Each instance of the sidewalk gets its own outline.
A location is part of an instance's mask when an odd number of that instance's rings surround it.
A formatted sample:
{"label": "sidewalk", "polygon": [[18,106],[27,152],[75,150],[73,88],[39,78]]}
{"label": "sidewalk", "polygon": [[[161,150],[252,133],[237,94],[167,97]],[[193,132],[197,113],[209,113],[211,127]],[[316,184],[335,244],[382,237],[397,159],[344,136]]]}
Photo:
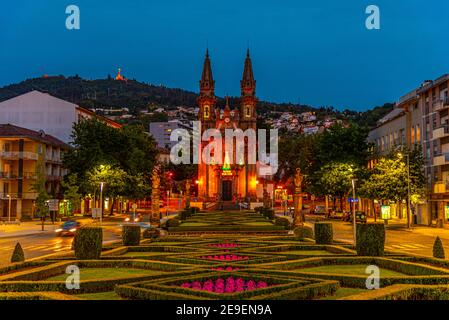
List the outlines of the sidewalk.
{"label": "sidewalk", "polygon": [[[36,220],[32,221],[29,221],[18,224],[4,225],[0,225],[0,239],[10,238],[24,236],[29,236],[39,234],[47,234],[52,233],[58,228],[59,228],[62,222],[57,221],[53,224],[49,221],[45,221],[44,227],[44,231],[42,231],[42,225],[40,221]],[[113,227],[117,225],[123,219],[120,217],[115,217],[117,221],[109,221],[106,216],[103,221],[103,227]],[[77,220],[83,225],[95,222],[90,218],[82,218]]]}
{"label": "sidewalk", "polygon": [[32,235],[37,234],[41,234],[53,232],[61,224],[57,221],[53,226],[50,222],[46,222],[44,226],[44,231],[42,231],[42,224],[38,221],[30,221],[28,222],[23,222],[19,224],[7,225],[0,225],[0,238],[7,238],[12,237]]}

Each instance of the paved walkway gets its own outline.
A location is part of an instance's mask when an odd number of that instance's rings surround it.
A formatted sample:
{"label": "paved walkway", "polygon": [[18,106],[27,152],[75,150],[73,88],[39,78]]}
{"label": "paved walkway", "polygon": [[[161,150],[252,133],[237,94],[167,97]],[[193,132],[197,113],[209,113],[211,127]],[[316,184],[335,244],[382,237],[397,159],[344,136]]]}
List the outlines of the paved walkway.
{"label": "paved walkway", "polygon": [[[449,259],[449,230],[447,227],[443,229],[425,226],[414,226],[410,229],[407,229],[405,223],[391,223],[386,226],[386,238],[385,249],[390,251],[399,252],[404,252],[432,257],[433,255],[433,245],[437,236],[441,237],[446,254],[446,258]],[[334,238],[337,240],[353,243],[353,230],[352,223],[346,222],[339,220],[325,220],[333,222]],[[306,224],[312,228],[316,220],[316,216],[307,216]]]}

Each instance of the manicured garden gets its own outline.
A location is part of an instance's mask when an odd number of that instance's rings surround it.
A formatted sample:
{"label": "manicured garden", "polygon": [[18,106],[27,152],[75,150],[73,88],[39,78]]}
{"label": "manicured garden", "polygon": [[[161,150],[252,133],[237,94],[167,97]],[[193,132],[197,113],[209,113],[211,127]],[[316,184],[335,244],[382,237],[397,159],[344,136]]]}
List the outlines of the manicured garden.
{"label": "manicured garden", "polygon": [[[219,232],[211,226],[218,224],[232,230],[235,220],[263,220],[272,227],[277,227],[273,219],[267,219],[263,214],[246,212],[241,217],[239,212],[215,212],[211,213],[196,213],[185,219],[204,219],[211,228],[210,232],[168,230],[168,235],[143,238],[138,228],[131,226],[124,228],[123,242],[92,250],[101,238],[101,229],[90,228],[77,235],[74,252],[31,262],[19,262],[0,269],[0,299],[50,299],[59,300],[74,299],[97,300],[140,299],[244,299],[259,300],[278,299],[301,300],[324,299],[328,300],[403,299],[449,299],[449,262],[441,259],[418,257],[387,252],[377,242],[370,244],[371,238],[360,232],[360,236],[366,238],[363,250],[333,240],[332,229],[329,225],[318,226],[313,230],[304,229],[289,233],[287,229],[280,233],[274,228],[274,233],[265,234],[267,229],[262,232]],[[368,266],[377,266],[380,273],[380,290],[370,290],[366,287]],[[73,270],[73,266],[79,268],[79,286],[67,287],[65,282],[72,274],[66,270]],[[360,253],[368,250],[370,255]],[[181,223],[177,228],[183,228]]]}

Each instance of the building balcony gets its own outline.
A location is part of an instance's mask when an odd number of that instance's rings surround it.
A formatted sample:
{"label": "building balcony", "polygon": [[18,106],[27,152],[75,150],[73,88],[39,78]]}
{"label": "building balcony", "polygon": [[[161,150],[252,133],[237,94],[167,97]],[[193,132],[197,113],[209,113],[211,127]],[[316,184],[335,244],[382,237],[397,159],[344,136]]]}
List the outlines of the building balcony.
{"label": "building balcony", "polygon": [[7,180],[10,179],[18,179],[18,175],[17,172],[0,172],[0,178],[3,179]]}
{"label": "building balcony", "polygon": [[433,192],[436,194],[440,194],[449,192],[449,181],[437,181],[439,182],[435,182],[434,185]]}
{"label": "building balcony", "polygon": [[8,151],[3,151],[1,152],[0,153],[0,158],[4,159],[5,160],[16,160],[20,159],[33,160],[38,160],[38,154],[33,152],[28,152]]}
{"label": "building balcony", "polygon": [[62,163],[61,157],[57,156],[51,156],[47,155],[46,158],[46,162],[49,162],[58,164]]}
{"label": "building balcony", "polygon": [[433,131],[433,138],[436,139],[437,139],[449,136],[449,127],[448,125],[444,125],[438,128]]}
{"label": "building balcony", "polygon": [[12,200],[19,199],[34,200],[37,198],[38,194],[39,193],[31,192],[24,192],[20,194],[18,193],[0,193],[0,199],[5,200],[9,200],[10,196]]}
{"label": "building balcony", "polygon": [[449,97],[445,97],[437,100],[433,102],[433,109],[434,111],[438,111],[443,109],[449,107]]}
{"label": "building balcony", "polygon": [[59,175],[47,175],[47,180],[50,181],[58,181],[62,179],[63,178]]}
{"label": "building balcony", "polygon": [[19,175],[18,172],[0,172],[0,179],[8,180],[9,179],[36,179],[36,173],[34,172],[23,172],[22,175]]}
{"label": "building balcony", "polygon": [[438,155],[433,158],[433,166],[440,166],[449,164],[449,153],[446,153]]}

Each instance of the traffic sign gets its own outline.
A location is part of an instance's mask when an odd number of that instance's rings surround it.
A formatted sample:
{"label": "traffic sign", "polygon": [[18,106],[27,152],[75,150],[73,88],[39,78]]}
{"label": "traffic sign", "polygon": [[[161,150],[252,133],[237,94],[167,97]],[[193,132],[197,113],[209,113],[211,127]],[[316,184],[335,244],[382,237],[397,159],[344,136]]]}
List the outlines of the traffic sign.
{"label": "traffic sign", "polygon": [[48,200],[48,207],[50,211],[58,211],[59,209],[59,200],[57,199],[52,199]]}

